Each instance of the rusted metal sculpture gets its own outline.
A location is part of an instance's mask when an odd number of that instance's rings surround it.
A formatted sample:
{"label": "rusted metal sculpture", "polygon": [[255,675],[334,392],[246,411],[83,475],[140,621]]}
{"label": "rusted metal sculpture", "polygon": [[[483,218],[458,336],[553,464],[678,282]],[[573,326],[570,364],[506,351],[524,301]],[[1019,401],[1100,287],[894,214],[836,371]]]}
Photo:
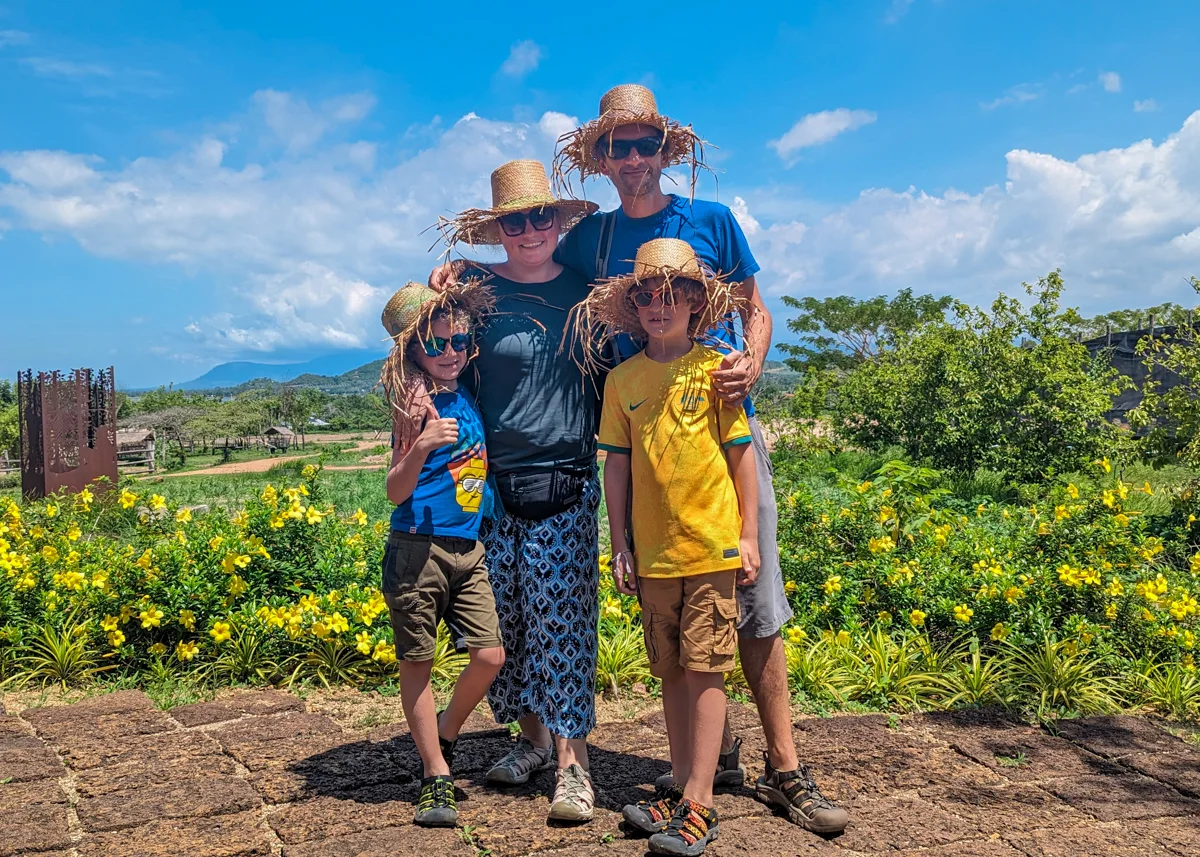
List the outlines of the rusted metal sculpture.
{"label": "rusted metal sculpture", "polygon": [[32,370],[18,374],[19,420],[21,439],[22,491],[27,499],[39,499],[61,490],[78,492],[101,477],[108,477],[110,486],[117,481],[116,403],[113,371],[111,367],[105,370],[76,369],[67,375],[57,372],[33,374]]}

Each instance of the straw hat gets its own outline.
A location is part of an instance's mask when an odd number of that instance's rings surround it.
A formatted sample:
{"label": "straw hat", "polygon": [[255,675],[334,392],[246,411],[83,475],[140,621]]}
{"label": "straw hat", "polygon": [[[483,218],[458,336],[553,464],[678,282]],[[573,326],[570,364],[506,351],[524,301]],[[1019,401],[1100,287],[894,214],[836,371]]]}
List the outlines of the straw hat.
{"label": "straw hat", "polygon": [[585,345],[585,360],[590,368],[599,364],[599,352],[605,342],[624,333],[641,342],[647,338],[631,298],[633,289],[652,277],[664,277],[663,289],[674,294],[673,280],[689,280],[699,284],[704,293],[704,305],[695,310],[689,328],[689,336],[702,344],[715,344],[719,341],[708,332],[732,325],[734,314],[753,310],[738,283],[729,283],[724,277],[714,273],[701,263],[691,245],[679,239],[662,238],[649,241],[638,248],[632,274],[601,280],[594,285],[587,298],[573,309],[573,335]]}
{"label": "straw hat", "polygon": [[556,184],[569,185],[570,172],[577,171],[581,180],[602,174],[600,161],[596,154],[597,143],[615,128],[627,125],[642,124],[660,129],[664,135],[664,151],[667,158],[666,167],[688,164],[692,174],[691,185],[694,190],[697,170],[708,168],[704,161],[703,148],[705,144],[689,125],[685,126],[659,113],[655,97],[647,87],[634,84],[623,84],[610,89],[601,99],[598,118],[559,138],[553,166]]}
{"label": "straw hat", "polygon": [[414,410],[414,403],[426,397],[430,382],[423,372],[407,358],[407,347],[415,336],[429,336],[433,315],[440,310],[451,312],[455,325],[476,327],[495,306],[494,294],[482,278],[471,278],[438,292],[420,283],[410,282],[393,294],[383,310],[381,321],[394,346],[381,367],[380,383],[389,404],[403,415],[418,420],[422,413]]}
{"label": "straw hat", "polygon": [[598,210],[599,206],[587,201],[557,198],[553,193],[543,164],[534,160],[515,160],[502,165],[491,174],[492,205],[491,209],[468,209],[452,219],[440,218],[438,226],[448,246],[461,242],[473,245],[495,245],[500,243],[499,217],[509,213],[553,207],[559,211],[561,228],[564,233],[580,220]]}

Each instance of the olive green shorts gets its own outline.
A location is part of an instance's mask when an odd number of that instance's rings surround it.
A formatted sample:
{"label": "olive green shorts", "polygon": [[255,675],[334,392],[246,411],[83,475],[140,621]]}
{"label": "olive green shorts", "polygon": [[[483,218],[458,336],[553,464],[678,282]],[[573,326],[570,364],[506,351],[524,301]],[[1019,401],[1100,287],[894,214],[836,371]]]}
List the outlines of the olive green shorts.
{"label": "olive green shorts", "polygon": [[389,609],[397,657],[407,661],[429,661],[434,657],[439,622],[444,620],[455,629],[469,649],[497,647],[502,645],[493,592],[488,578],[483,544],[476,540],[405,533],[392,531],[384,554],[381,589]]}

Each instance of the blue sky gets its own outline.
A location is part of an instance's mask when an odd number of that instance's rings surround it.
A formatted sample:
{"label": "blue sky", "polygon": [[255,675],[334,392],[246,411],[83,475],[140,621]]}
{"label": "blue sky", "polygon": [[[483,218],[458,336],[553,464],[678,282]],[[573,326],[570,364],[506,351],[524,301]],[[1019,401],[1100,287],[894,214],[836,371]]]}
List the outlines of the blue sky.
{"label": "blue sky", "polygon": [[[1200,121],[1193,34],[1200,31],[1200,3],[877,0],[742,5],[696,2],[681,6],[544,4],[541,10],[502,4],[208,3],[203,11],[167,1],[94,4],[0,0],[0,287],[6,322],[0,344],[0,371],[115,363],[120,383],[133,386],[187,380],[228,359],[286,362],[344,349],[380,348],[377,311],[392,289],[426,274],[434,258],[425,228],[443,214],[487,201],[487,173],[511,157],[550,158],[557,133],[593,116],[600,94],[618,82],[644,82],[655,90],[661,107],[715,143],[720,185],[700,188],[736,209],[764,271],[758,278],[782,321],[781,295],[882,294],[906,287],[983,302],[1061,265],[1071,301],[1089,313],[1168,300],[1196,302],[1183,278],[1200,272]],[[590,183],[587,195],[607,205],[613,196],[604,183]]]}

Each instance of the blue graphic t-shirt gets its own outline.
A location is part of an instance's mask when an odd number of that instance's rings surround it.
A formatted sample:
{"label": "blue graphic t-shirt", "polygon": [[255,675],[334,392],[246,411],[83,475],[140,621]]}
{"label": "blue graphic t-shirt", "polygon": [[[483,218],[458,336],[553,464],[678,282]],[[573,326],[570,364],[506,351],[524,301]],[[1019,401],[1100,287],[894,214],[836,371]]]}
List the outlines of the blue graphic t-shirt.
{"label": "blue graphic t-shirt", "polygon": [[[621,208],[615,211],[616,220],[605,277],[622,276],[631,273],[638,248],[648,241],[659,238],[683,239],[692,246],[701,262],[718,274],[727,275],[730,282],[739,282],[758,273],[760,268],[753,255],[743,232],[731,210],[723,204],[698,199],[693,201],[671,193],[667,206],[662,211],[644,218],[630,218]],[[555,255],[559,262],[583,274],[589,283],[597,281],[596,258],[600,239],[602,216],[595,214],[578,223],[563,240]],[[709,344],[725,353],[740,347],[740,319],[733,325],[726,325],[708,332],[715,342]],[[620,358],[627,359],[636,349],[631,340],[617,342]],[[748,397],[744,406],[749,417],[756,413]]]}
{"label": "blue graphic t-shirt", "polygon": [[481,521],[487,474],[487,460],[482,419],[469,397],[461,391],[436,393],[432,401],[441,418],[455,418],[458,422],[459,437],[457,443],[433,450],[426,459],[412,495],[395,509],[391,518],[391,529],[404,533],[477,539]]}

